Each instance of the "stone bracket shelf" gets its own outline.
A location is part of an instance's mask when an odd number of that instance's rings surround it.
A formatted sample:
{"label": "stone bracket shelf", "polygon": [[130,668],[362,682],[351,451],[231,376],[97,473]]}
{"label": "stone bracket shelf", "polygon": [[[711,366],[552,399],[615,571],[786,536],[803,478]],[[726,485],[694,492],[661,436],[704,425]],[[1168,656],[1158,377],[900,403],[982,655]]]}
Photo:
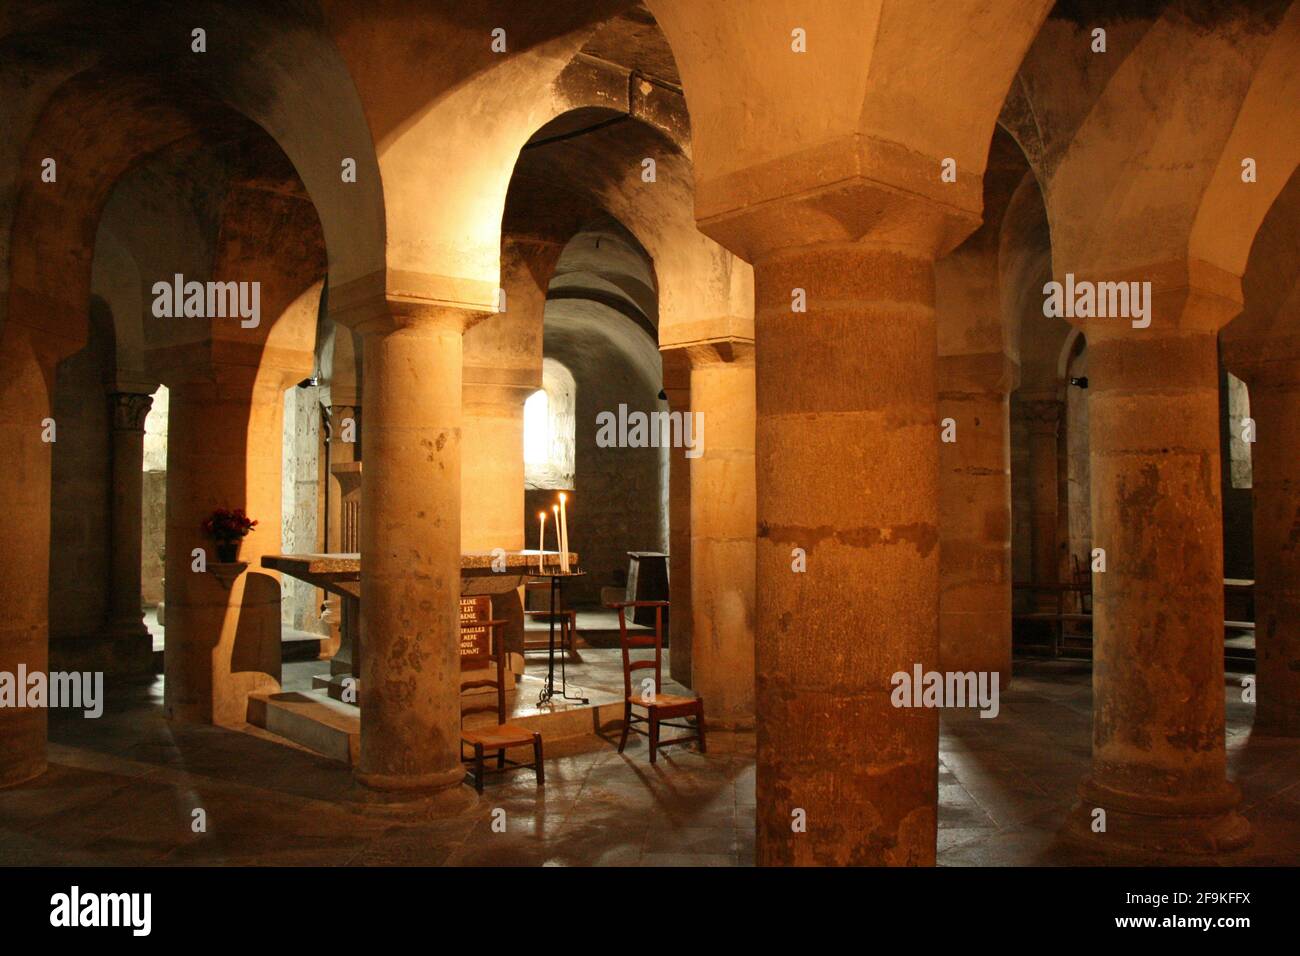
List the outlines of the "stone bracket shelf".
{"label": "stone bracket shelf", "polygon": [[211,574],[228,590],[232,587],[234,580],[248,568],[248,562],[241,561],[233,562],[212,562],[207,565],[207,571]]}

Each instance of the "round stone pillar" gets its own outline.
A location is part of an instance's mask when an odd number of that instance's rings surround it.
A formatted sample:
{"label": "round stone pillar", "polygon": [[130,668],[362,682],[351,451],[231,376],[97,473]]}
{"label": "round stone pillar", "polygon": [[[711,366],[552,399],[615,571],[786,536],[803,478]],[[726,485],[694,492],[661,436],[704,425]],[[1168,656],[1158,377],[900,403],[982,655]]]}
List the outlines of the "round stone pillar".
{"label": "round stone pillar", "polygon": [[389,304],[387,313],[357,326],[365,336],[366,369],[363,386],[366,421],[362,435],[363,481],[361,528],[361,612],[362,616],[361,751],[356,778],[374,790],[416,795],[456,787],[465,775],[459,757],[460,700],[459,621],[461,523],[462,333],[467,312],[446,307]]}
{"label": "round stone pillar", "polygon": [[1295,532],[1300,525],[1300,378],[1300,362],[1291,361],[1253,365],[1242,372],[1249,389],[1250,413],[1256,424],[1256,443],[1252,445],[1253,518],[1255,569],[1256,704],[1255,733],[1300,738],[1300,543]]}
{"label": "round stone pillar", "polygon": [[[50,409],[46,382],[53,382],[53,360],[43,369],[25,330],[10,320],[0,334],[0,458],[5,462],[4,485],[6,506],[9,510],[6,554],[0,564],[0,593],[5,594],[5,613],[0,618],[0,670],[16,676],[21,666],[28,673],[48,671],[48,597],[50,526],[51,446],[43,438]],[[48,710],[38,707],[0,707],[0,787],[11,786],[40,775],[46,769]]]}
{"label": "round stone pillar", "polygon": [[691,435],[696,447],[683,452],[690,465],[690,519],[692,611],[691,686],[705,701],[706,724],[711,728],[730,730],[752,729],[754,722],[754,603],[755,581],[755,370],[752,342],[721,342],[691,348],[690,400],[693,419]]}
{"label": "round stone pillar", "polygon": [[[931,865],[936,853],[938,709],[891,705],[892,675],[938,669],[938,445],[933,250],[846,242],[779,251],[755,259],[757,424],[757,856],[759,864]],[[806,295],[806,312],[794,311],[797,289]]]}
{"label": "round stone pillar", "polygon": [[[669,485],[669,523],[670,535],[669,576],[671,611],[669,615],[670,673],[672,679],[688,687],[693,687],[691,638],[693,625],[691,555],[691,489],[690,460],[685,457],[686,448],[672,447],[668,449],[670,474]],[[690,413],[690,360],[684,347],[661,350],[665,395],[671,412]]]}
{"label": "round stone pillar", "polygon": [[1153,294],[1150,328],[1131,328],[1127,318],[1089,320],[1091,499],[1094,547],[1106,550],[1106,572],[1094,573],[1093,700],[1093,755],[1091,775],[1080,785],[1081,801],[1071,816],[1071,833],[1103,851],[1127,846],[1160,852],[1208,852],[1235,848],[1249,839],[1249,824],[1234,811],[1240,793],[1225,777],[1222,529],[1217,331],[1239,306],[1222,296],[1183,287]]}
{"label": "round stone pillar", "polygon": [[940,662],[944,671],[999,673],[1001,687],[1006,687],[1011,675],[1012,649],[1011,614],[1011,491],[1009,414],[1009,392],[1015,381],[1015,366],[1000,353],[942,356],[939,360],[939,420],[951,419],[955,427],[955,441],[940,443]]}
{"label": "round stone pillar", "polygon": [[115,392],[110,395],[112,414],[112,466],[110,614],[108,624],[109,637],[115,644],[114,659],[121,660],[126,670],[133,672],[147,670],[152,654],[151,636],[143,623],[141,596],[141,579],[144,423],[152,403],[152,395],[127,392]]}

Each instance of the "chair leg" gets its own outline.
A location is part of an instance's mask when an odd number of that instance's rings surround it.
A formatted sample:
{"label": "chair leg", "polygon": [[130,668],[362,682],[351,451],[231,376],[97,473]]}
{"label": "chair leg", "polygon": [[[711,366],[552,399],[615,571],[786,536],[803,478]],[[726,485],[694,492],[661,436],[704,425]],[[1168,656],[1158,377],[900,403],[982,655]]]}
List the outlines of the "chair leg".
{"label": "chair leg", "polygon": [[474,746],[474,769],[475,788],[478,793],[482,794],[484,787],[484,753],[482,744],[476,743]]}
{"label": "chair leg", "polygon": [[656,763],[657,756],[657,752],[659,748],[659,720],[657,712],[655,708],[650,708],[649,713],[650,734],[649,738],[650,744],[650,760],[651,764]]}
{"label": "chair leg", "polygon": [[706,733],[703,702],[701,698],[696,718],[697,724],[697,730],[700,753],[707,753],[706,744]]}
{"label": "chair leg", "polygon": [[618,748],[618,753],[623,754],[628,736],[631,720],[631,706],[630,702],[625,701],[625,709],[624,720],[621,738]]}
{"label": "chair leg", "polygon": [[542,735],[534,732],[533,743],[535,770],[538,786],[543,786],[545,782]]}
{"label": "chair leg", "polygon": [[506,752],[505,748],[500,748],[497,753],[497,765],[498,769],[503,769],[506,764]]}

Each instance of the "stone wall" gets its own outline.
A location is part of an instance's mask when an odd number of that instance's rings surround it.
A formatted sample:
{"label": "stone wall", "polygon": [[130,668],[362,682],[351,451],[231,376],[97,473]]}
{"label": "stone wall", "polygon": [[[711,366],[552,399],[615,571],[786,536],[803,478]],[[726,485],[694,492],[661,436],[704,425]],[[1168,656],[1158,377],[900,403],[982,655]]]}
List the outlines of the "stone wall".
{"label": "stone wall", "polygon": [[[591,351],[571,351],[562,356],[576,381],[575,486],[570,505],[570,548],[579,553],[586,576],[567,585],[566,596],[571,603],[599,604],[601,588],[625,586],[629,551],[667,551],[667,487],[663,448],[602,448],[597,446],[597,415],[603,411],[617,412],[620,403],[628,404],[629,410],[667,411],[667,402],[657,399],[657,390],[644,381],[631,362],[617,353]],[[538,511],[549,512],[558,492],[532,489],[525,493],[525,522],[527,547],[536,548]],[[548,548],[555,548],[552,523],[548,516]]]}

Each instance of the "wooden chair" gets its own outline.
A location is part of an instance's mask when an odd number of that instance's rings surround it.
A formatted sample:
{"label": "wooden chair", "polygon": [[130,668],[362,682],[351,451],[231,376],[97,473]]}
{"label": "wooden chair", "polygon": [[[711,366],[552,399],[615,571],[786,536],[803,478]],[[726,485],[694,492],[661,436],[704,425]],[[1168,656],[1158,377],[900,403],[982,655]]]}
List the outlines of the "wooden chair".
{"label": "wooden chair", "polygon": [[[554,612],[559,633],[557,640],[557,650],[572,657],[576,654],[574,643],[574,637],[576,633],[576,611],[564,608],[562,599],[557,593],[557,607]],[[534,593],[543,594],[548,603],[551,584],[547,577],[540,580],[532,580],[525,583],[526,596],[524,614],[526,618],[545,620],[552,616],[549,608],[529,609],[527,605],[527,595]],[[524,653],[549,650],[549,632],[546,636],[530,638],[526,629],[522,647]]]}
{"label": "wooden chair", "polygon": [[[649,737],[650,763],[655,764],[658,750],[662,747],[698,740],[700,753],[706,752],[704,702],[702,698],[662,694],[662,672],[663,612],[669,601],[616,601],[605,606],[618,610],[624,679],[625,699],[624,725],[618,751],[623,753],[630,730]],[[653,637],[629,635],[624,610],[628,608],[654,607],[655,611],[655,632]],[[640,689],[633,691],[633,671],[645,668],[654,668],[654,689],[651,693]],[[660,739],[660,728],[665,726],[677,729],[694,730],[693,734],[664,741]],[[654,659],[631,660],[630,651],[641,648],[654,648]],[[694,727],[688,723],[670,723],[671,719],[695,717]],[[633,710],[634,706],[646,709],[646,715],[642,716]],[[648,724],[648,731],[640,728],[637,724]]]}
{"label": "wooden chair", "polygon": [[[544,786],[543,746],[541,734],[528,728],[506,723],[506,706],[505,683],[507,679],[505,643],[500,630],[507,622],[501,619],[484,622],[490,629],[496,667],[496,679],[487,678],[463,679],[480,671],[463,672],[461,691],[492,686],[496,691],[495,703],[462,706],[461,761],[472,765],[466,775],[471,778],[477,792],[482,794],[486,770],[484,762],[485,752],[495,750],[497,755],[496,772],[531,767],[535,772],[538,786]],[[465,728],[464,717],[471,714],[496,711],[497,725]],[[529,745],[533,747],[533,763],[520,763],[506,758],[506,749]],[[468,745],[473,751],[467,758],[465,750]]]}

